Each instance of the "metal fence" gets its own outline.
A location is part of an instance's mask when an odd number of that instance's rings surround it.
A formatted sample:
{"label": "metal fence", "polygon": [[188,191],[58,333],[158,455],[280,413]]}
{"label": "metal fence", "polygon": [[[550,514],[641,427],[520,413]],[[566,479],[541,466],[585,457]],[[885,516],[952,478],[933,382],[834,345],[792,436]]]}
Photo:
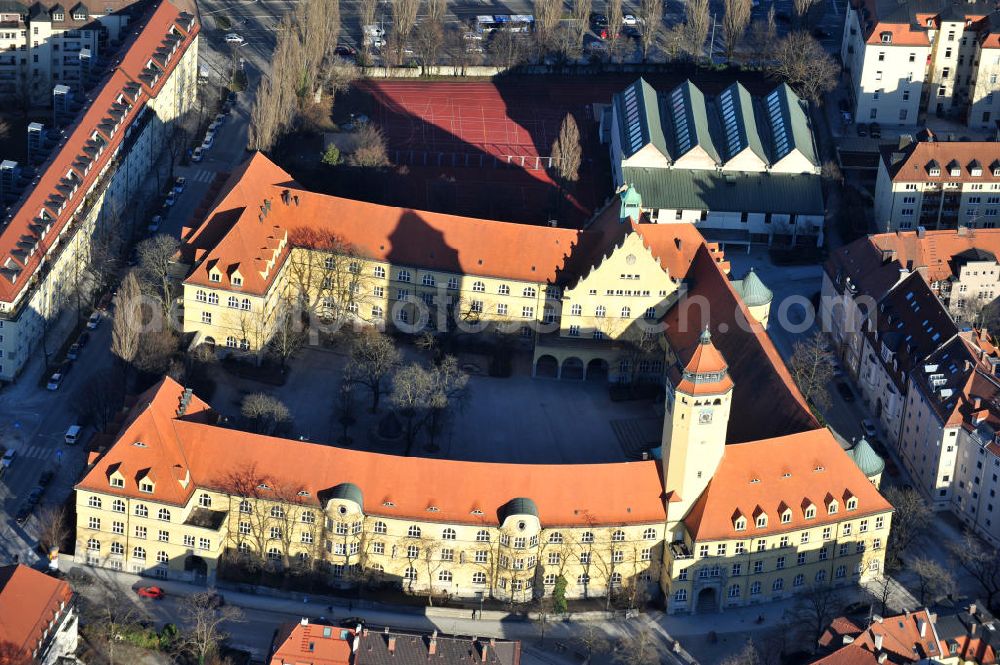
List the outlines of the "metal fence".
{"label": "metal fence", "polygon": [[484,152],[446,152],[415,150],[395,150],[393,163],[399,165],[449,167],[488,168],[514,167],[526,170],[545,170],[552,167],[552,157],[524,155],[496,155]]}

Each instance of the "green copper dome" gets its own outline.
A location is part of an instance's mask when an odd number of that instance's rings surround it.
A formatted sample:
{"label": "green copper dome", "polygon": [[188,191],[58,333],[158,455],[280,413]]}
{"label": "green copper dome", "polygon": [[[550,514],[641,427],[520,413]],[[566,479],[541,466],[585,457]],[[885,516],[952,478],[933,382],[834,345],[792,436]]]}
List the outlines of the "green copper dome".
{"label": "green copper dome", "polygon": [[749,307],[763,306],[769,304],[773,298],[773,294],[771,290],[767,288],[756,274],[752,267],[744,279],[740,283],[740,293],[745,304]]}
{"label": "green copper dome", "polygon": [[882,473],[885,467],[885,463],[881,456],[877,454],[865,438],[861,438],[851,450],[847,451],[857,466],[866,476],[870,477],[878,475]]}

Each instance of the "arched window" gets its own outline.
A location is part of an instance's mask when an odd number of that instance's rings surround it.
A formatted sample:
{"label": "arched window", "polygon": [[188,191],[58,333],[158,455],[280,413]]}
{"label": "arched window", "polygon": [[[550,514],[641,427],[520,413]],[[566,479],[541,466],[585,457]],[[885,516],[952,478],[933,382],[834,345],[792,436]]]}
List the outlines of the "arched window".
{"label": "arched window", "polygon": [[409,565],[404,572],[404,579],[410,581],[417,581],[417,572],[415,568]]}
{"label": "arched window", "polygon": [[377,278],[384,278],[386,274],[384,267],[380,266],[375,266],[373,272],[374,276]]}
{"label": "arched window", "polygon": [[487,579],[485,573],[481,572],[477,572],[473,574],[472,579],[473,584],[477,584],[481,585],[486,584]]}
{"label": "arched window", "polygon": [[553,532],[549,535],[548,542],[551,544],[560,544],[564,542],[563,535],[559,532]]}
{"label": "arched window", "polygon": [[613,532],[611,540],[615,542],[623,542],[625,539],[625,532],[621,530],[617,530]]}
{"label": "arched window", "polygon": [[250,551],[250,547],[248,543],[245,541],[241,541],[238,545],[238,550],[241,552],[246,553]]}
{"label": "arched window", "polygon": [[407,557],[411,559],[415,559],[419,557],[419,547],[415,545],[407,545]]}
{"label": "arched window", "polygon": [[163,564],[168,563],[169,559],[168,554],[164,551],[158,551],[156,557],[157,562]]}
{"label": "arched window", "polygon": [[99,552],[101,548],[100,542],[94,538],[90,538],[87,543],[87,550],[95,552]]}
{"label": "arched window", "polygon": [[728,597],[732,599],[740,597],[740,584],[734,584],[729,587],[728,592]]}
{"label": "arched window", "polygon": [[379,534],[387,534],[387,527],[385,523],[380,521],[376,521],[373,528],[374,533]]}
{"label": "arched window", "polygon": [[621,318],[630,318],[631,316],[631,311],[630,307],[626,306],[623,306],[621,312]]}
{"label": "arched window", "polygon": [[202,290],[198,290],[195,294],[195,299],[199,302],[207,302],[207,293]]}
{"label": "arched window", "polygon": [[581,534],[581,542],[586,543],[594,543],[594,534],[588,531]]}
{"label": "arched window", "polygon": [[249,348],[249,343],[247,339],[242,339],[239,343],[239,347],[241,351],[248,351],[250,347]]}
{"label": "arched window", "polygon": [[267,555],[269,559],[273,560],[277,560],[281,558],[281,552],[279,548],[275,547],[272,547],[268,549]]}
{"label": "arched window", "polygon": [[510,293],[510,289],[508,285],[506,284],[501,284],[498,288],[498,294],[503,295],[509,295]]}
{"label": "arched window", "polygon": [[451,528],[445,528],[441,537],[445,540],[454,540],[458,537],[455,529]]}
{"label": "arched window", "polygon": [[120,513],[125,513],[125,502],[120,499],[115,499],[112,504],[112,511]]}
{"label": "arched window", "polygon": [[249,298],[244,298],[241,302],[241,309],[245,311],[250,311],[251,309],[251,302]]}
{"label": "arched window", "polygon": [[451,571],[441,570],[438,576],[440,582],[444,582],[449,583],[453,581],[453,575]]}
{"label": "arched window", "polygon": [[162,521],[170,521],[171,518],[170,511],[164,508],[160,508],[158,512],[158,519]]}
{"label": "arched window", "polygon": [[227,302],[228,307],[236,309],[239,308],[239,299],[234,296],[229,296]]}
{"label": "arched window", "polygon": [[622,574],[616,571],[611,574],[610,580],[610,584],[612,588],[619,588],[622,584]]}
{"label": "arched window", "polygon": [[653,528],[647,528],[643,534],[643,540],[656,540],[656,530]]}
{"label": "arched window", "polygon": [[324,259],[324,268],[331,271],[334,267],[334,261],[333,257],[329,256]]}
{"label": "arched window", "polygon": [[489,531],[485,530],[481,530],[477,532],[476,539],[477,542],[490,542],[490,535]]}
{"label": "arched window", "polygon": [[148,507],[143,504],[136,504],[134,507],[134,514],[138,517],[144,518],[148,517]]}
{"label": "arched window", "polygon": [[271,506],[270,513],[271,517],[276,518],[284,518],[285,514],[283,507],[279,505]]}
{"label": "arched window", "polygon": [[778,578],[773,581],[772,586],[772,591],[777,592],[783,590],[783,586],[784,582],[783,578]]}
{"label": "arched window", "polygon": [[237,348],[238,344],[237,339],[233,336],[227,336],[226,341],[226,346],[229,348]]}
{"label": "arched window", "polygon": [[145,560],[146,556],[146,552],[144,548],[137,546],[133,550],[133,558],[143,560]]}
{"label": "arched window", "polygon": [[524,297],[532,298],[536,297],[536,291],[534,287],[524,287],[523,294]]}
{"label": "arched window", "polygon": [[485,284],[481,281],[475,281],[472,286],[472,291],[477,292],[485,292]]}
{"label": "arched window", "polygon": [[606,316],[606,308],[602,305],[598,305],[595,311],[595,317],[602,318]]}
{"label": "arched window", "polygon": [[815,577],[815,581],[819,583],[824,582],[826,578],[826,572],[825,570],[821,570],[816,573]]}
{"label": "arched window", "polygon": [[424,274],[422,278],[422,282],[424,286],[433,287],[437,284],[434,276],[430,274]]}
{"label": "arched window", "polygon": [[102,501],[100,497],[92,496],[88,498],[88,506],[92,508],[96,508],[98,509],[102,508]]}
{"label": "arched window", "polygon": [[573,304],[570,309],[571,315],[576,316],[582,316],[582,306],[579,304]]}
{"label": "arched window", "polygon": [[219,297],[217,293],[212,292],[208,294],[208,303],[210,304],[217,305],[219,302]]}
{"label": "arched window", "polygon": [[199,506],[209,508],[212,506],[212,500],[210,495],[206,493],[201,493],[199,497]]}
{"label": "arched window", "polygon": [[112,555],[120,555],[118,556],[124,555],[124,548],[123,544],[117,542],[113,542],[110,547],[110,551]]}
{"label": "arched window", "polygon": [[241,499],[239,506],[239,512],[244,514],[248,514],[252,512],[252,503],[247,499]]}
{"label": "arched window", "polygon": [[413,538],[421,538],[421,530],[419,526],[415,525],[411,525],[408,529],[407,536]]}

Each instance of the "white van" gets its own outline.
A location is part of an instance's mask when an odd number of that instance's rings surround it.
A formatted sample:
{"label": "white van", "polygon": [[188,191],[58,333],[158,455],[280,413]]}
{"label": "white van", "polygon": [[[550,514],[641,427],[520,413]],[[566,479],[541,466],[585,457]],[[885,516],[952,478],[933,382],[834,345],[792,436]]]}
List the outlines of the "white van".
{"label": "white van", "polygon": [[81,425],[72,425],[67,430],[64,437],[66,444],[71,445],[78,443],[82,429]]}

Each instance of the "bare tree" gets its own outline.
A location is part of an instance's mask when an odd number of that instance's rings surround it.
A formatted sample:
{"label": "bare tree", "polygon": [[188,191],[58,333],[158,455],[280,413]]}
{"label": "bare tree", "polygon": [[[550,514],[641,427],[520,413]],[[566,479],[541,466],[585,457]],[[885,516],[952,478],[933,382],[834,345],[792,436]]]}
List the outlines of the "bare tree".
{"label": "bare tree", "polygon": [[444,46],[444,33],[443,24],[439,21],[427,20],[417,25],[414,36],[414,49],[423,74],[426,75],[430,72],[430,68],[437,64]]}
{"label": "bare tree", "polygon": [[300,45],[299,49],[302,59],[299,65],[302,77],[300,98],[311,97],[318,101],[327,80],[327,73],[334,58],[334,51],[338,41],[341,23],[339,0],[302,0],[294,7],[293,24],[296,29],[296,38]]}
{"label": "bare tree", "polygon": [[287,406],[276,397],[262,392],[246,394],[241,403],[240,414],[251,423],[255,432],[267,434],[274,434],[278,427],[291,420],[291,415]]}
{"label": "bare tree", "polygon": [[268,350],[271,356],[278,359],[280,367],[284,370],[292,356],[300,349],[305,340],[305,335],[295,308],[291,307],[288,302],[284,301],[279,305],[276,315],[276,324],[268,344]]}
{"label": "bare tree", "polygon": [[361,306],[370,301],[364,294],[371,291],[365,287],[361,266],[364,256],[356,247],[334,231],[303,227],[293,228],[290,233],[290,243],[296,247],[306,247],[310,249],[293,252],[288,268],[289,278],[299,296],[296,304],[309,316],[322,320],[345,320],[351,312],[360,311]]}
{"label": "bare tree", "polygon": [[582,49],[585,35],[587,34],[589,27],[589,19],[592,7],[592,0],[573,0],[572,6],[573,32],[576,44],[575,43],[577,53]]}
{"label": "bare tree", "polygon": [[607,35],[608,53],[613,59],[619,54],[619,45],[622,35],[622,31],[624,23],[622,0],[608,0],[607,5]]}
{"label": "bare tree", "polygon": [[632,636],[621,641],[620,648],[614,653],[613,662],[625,665],[645,665],[662,662],[663,650],[661,643],[657,640],[653,631],[647,630],[641,630]]}
{"label": "bare tree", "polygon": [[814,103],[821,103],[824,95],[835,88],[839,79],[840,68],[834,60],[814,37],[805,31],[795,31],[778,40],[773,46],[770,52],[771,58],[770,70],[771,74],[786,81],[802,97]]}
{"label": "bare tree", "polygon": [[139,349],[133,364],[136,369],[147,374],[158,375],[166,374],[179,348],[179,338],[170,327],[164,326],[158,329],[144,332],[139,337]]}
{"label": "bare tree", "polygon": [[447,13],[447,0],[428,0],[427,5],[427,20],[441,24],[443,24]]}
{"label": "bare tree", "polygon": [[387,389],[389,379],[401,362],[401,354],[390,337],[374,329],[367,329],[356,338],[351,346],[349,362],[345,368],[345,380],[353,384],[365,386],[371,392],[372,398],[371,413],[377,412],[380,399]]}
{"label": "bare tree", "polygon": [[171,276],[171,266],[179,249],[179,240],[166,234],[157,234],[140,242],[137,246],[138,272],[144,287],[143,291],[152,294],[161,303],[164,324],[170,320],[175,295],[173,289],[173,280]]}
{"label": "bare tree", "polygon": [[416,24],[418,10],[420,5],[420,0],[391,0],[393,27],[394,36],[397,41],[397,48],[402,49],[408,40]]}
{"label": "bare tree", "polygon": [[751,10],[751,0],[724,0],[723,31],[726,49],[726,59],[732,63],[736,48],[744,35],[750,20]]}
{"label": "bare tree", "polygon": [[586,622],[579,633],[577,638],[589,658],[596,654],[602,654],[611,651],[611,643],[607,633],[600,623],[592,622]]}
{"label": "bare tree", "polygon": [[383,134],[380,129],[369,123],[362,126],[357,133],[357,143],[355,149],[349,156],[347,160],[350,165],[365,168],[377,168],[387,166],[389,162],[386,142]]}
{"label": "bare tree", "polygon": [[74,396],[73,405],[82,422],[91,422],[97,431],[101,432],[107,430],[116,417],[121,411],[124,405],[125,389],[121,376],[108,366],[92,373],[76,392]]}
{"label": "bare tree", "polygon": [[922,556],[916,556],[908,567],[918,577],[918,586],[919,600],[921,605],[929,603],[933,605],[943,596],[950,597],[954,596],[957,591],[957,581],[952,571],[933,559]]}
{"label": "bare tree", "polygon": [[112,353],[116,356],[126,369],[131,367],[137,355],[139,348],[139,341],[143,323],[142,300],[141,288],[135,271],[131,271],[125,277],[118,291],[116,307],[113,320],[111,348]]}
{"label": "bare tree", "polygon": [[294,16],[286,15],[279,23],[276,30],[276,44],[271,60],[271,77],[262,77],[252,109],[248,138],[250,149],[269,151],[276,145],[294,119],[298,100],[307,90],[302,69],[305,58]]}
{"label": "bare tree", "polygon": [[556,33],[561,18],[563,4],[562,0],[534,0],[534,24],[537,54],[539,62],[543,62],[547,54],[555,50]]}
{"label": "bare tree", "polygon": [[993,548],[985,546],[980,539],[970,532],[966,532],[961,540],[947,543],[947,548],[958,564],[965,572],[977,582],[987,605],[992,610],[996,610],[995,600],[1000,592],[1000,559]]}
{"label": "bare tree", "polygon": [[136,628],[140,623],[142,616],[136,606],[129,602],[123,602],[116,591],[104,590],[97,599],[88,598],[81,612],[81,624],[84,628],[85,634],[103,650],[103,655],[108,665],[115,665],[119,664],[118,653],[121,636]]}
{"label": "bare tree", "polygon": [[369,56],[372,45],[370,36],[365,33],[366,27],[375,25],[375,18],[377,6],[377,0],[360,0],[358,8],[359,20],[362,32],[358,41],[361,45],[362,51],[362,64],[368,65],[369,61]]}
{"label": "bare tree", "polygon": [[640,45],[644,62],[648,61],[650,51],[653,46],[659,42],[663,32],[663,20],[664,4],[663,0],[640,0],[639,17],[642,24],[640,36]]}
{"label": "bare tree", "polygon": [[695,60],[701,60],[705,53],[705,44],[708,34],[710,25],[709,0],[688,0],[685,9],[684,32],[684,50]]}
{"label": "bare tree", "polygon": [[47,555],[53,551],[58,552],[72,533],[69,522],[69,513],[64,505],[55,505],[46,507],[37,514],[39,546],[44,549]]}
{"label": "bare tree", "polygon": [[496,30],[488,47],[490,58],[493,64],[507,69],[511,69],[523,63],[525,59],[525,50],[523,42],[517,34],[510,28],[509,23],[504,23],[500,28]]}
{"label": "bare tree", "polygon": [[912,542],[929,527],[933,519],[933,512],[918,490],[910,488],[889,487],[884,493],[886,498],[894,508],[890,532],[887,543],[886,562],[886,568],[891,569],[899,566],[902,552],[909,547]]}
{"label": "bare tree", "polygon": [[461,370],[456,359],[452,356],[447,356],[440,364],[427,368],[415,363],[401,368],[393,378],[392,402],[400,411],[407,423],[407,455],[412,454],[412,448],[420,431],[426,429],[430,445],[433,446],[435,437],[440,430],[449,408],[464,398],[469,376]]}
{"label": "bare tree", "polygon": [[833,378],[834,366],[834,353],[829,350],[826,337],[822,331],[817,331],[805,339],[794,343],[792,356],[789,365],[792,376],[806,400],[821,410],[830,406],[829,386]]}
{"label": "bare tree", "polygon": [[212,595],[205,592],[189,595],[183,600],[180,610],[185,626],[185,630],[182,639],[182,649],[193,656],[200,665],[205,665],[212,654],[217,654],[220,645],[229,636],[224,632],[222,624],[243,621],[243,613],[238,607],[227,605],[219,607]]}
{"label": "bare tree", "polygon": [[758,649],[751,638],[746,643],[741,650],[728,656],[721,661],[718,665],[764,665],[764,662]]}
{"label": "bare tree", "polygon": [[582,158],[582,149],[579,130],[573,115],[568,113],[561,124],[559,134],[552,147],[552,160],[562,187],[572,185],[578,181]]}
{"label": "bare tree", "polygon": [[819,0],[793,0],[793,8],[794,14],[799,25],[801,25],[805,23],[808,12]]}
{"label": "bare tree", "polygon": [[768,62],[770,51],[777,39],[777,32],[774,7],[772,6],[764,19],[759,18],[752,21],[747,41],[750,51],[749,62],[756,64]]}
{"label": "bare tree", "polygon": [[794,605],[789,611],[789,616],[792,620],[790,624],[798,626],[805,632],[803,643],[815,644],[825,628],[836,616],[843,604],[843,600],[840,593],[829,584],[817,583],[799,594]]}
{"label": "bare tree", "polygon": [[[5,640],[0,642],[0,664],[5,665],[35,665],[36,661],[29,652],[25,651],[21,646]],[[0,118],[0,130],[4,121]]]}

